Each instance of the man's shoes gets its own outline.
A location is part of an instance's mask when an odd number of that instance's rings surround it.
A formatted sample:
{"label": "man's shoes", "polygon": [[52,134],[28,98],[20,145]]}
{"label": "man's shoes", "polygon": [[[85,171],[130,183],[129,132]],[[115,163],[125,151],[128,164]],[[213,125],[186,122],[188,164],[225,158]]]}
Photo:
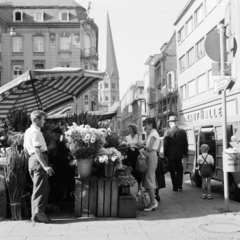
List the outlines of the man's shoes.
{"label": "man's shoes", "polygon": [[35,214],[32,218],[33,223],[34,222],[43,223],[50,223],[50,219],[48,219],[44,213],[39,213]]}
{"label": "man's shoes", "polygon": [[174,192],[178,192],[178,189],[173,189]]}
{"label": "man's shoes", "polygon": [[178,188],[179,191],[183,191],[183,190],[182,186]]}

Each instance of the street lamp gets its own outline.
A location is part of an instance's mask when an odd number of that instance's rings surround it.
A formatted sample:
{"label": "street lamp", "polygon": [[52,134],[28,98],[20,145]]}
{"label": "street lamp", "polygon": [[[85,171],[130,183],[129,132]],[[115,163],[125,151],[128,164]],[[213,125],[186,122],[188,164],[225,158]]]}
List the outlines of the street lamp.
{"label": "street lamp", "polygon": [[12,28],[11,26],[10,31],[10,36],[16,36],[16,32],[13,26]]}

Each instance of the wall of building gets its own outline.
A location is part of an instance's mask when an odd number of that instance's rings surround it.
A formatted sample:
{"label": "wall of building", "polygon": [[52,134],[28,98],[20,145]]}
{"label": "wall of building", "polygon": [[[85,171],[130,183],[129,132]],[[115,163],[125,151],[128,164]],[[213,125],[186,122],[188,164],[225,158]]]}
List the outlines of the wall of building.
{"label": "wall of building", "polygon": [[[202,38],[204,43],[207,35],[210,31],[219,26],[220,23],[224,21],[226,7],[229,1],[230,0],[216,0],[216,6],[209,12],[206,11],[206,0],[197,0],[195,1],[191,1],[189,6],[175,24],[176,25],[177,39],[178,79],[178,83],[180,95],[179,107],[180,111],[180,115],[179,117],[182,123],[209,119],[214,118],[221,117],[221,96],[215,94],[214,82],[219,78],[211,75],[212,61],[205,53],[203,44],[203,50],[199,53],[197,44]],[[238,115],[240,110],[239,97],[240,82],[238,78],[231,92],[227,93],[227,101],[228,115]],[[192,16],[195,22],[196,16],[195,11],[203,4],[203,19],[197,25],[193,22],[193,30],[186,36],[185,36],[183,41],[180,41],[179,33],[182,26],[186,27],[186,23],[191,16]],[[187,55],[187,52],[193,47],[194,51],[194,59],[191,65],[186,65],[186,67],[182,72],[181,69],[180,58]],[[231,75],[235,77],[239,76],[239,64],[240,54],[238,50],[232,66],[232,70]],[[236,14],[237,18],[235,30],[235,38],[239,44],[239,14]],[[234,1],[236,8],[236,12],[239,13],[239,1]],[[183,92],[186,85],[186,96]]]}

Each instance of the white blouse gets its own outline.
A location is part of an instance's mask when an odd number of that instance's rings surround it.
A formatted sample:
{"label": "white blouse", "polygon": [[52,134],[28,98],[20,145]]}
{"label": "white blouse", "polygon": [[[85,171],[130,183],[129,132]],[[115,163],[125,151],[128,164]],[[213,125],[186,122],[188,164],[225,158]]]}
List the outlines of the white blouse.
{"label": "white blouse", "polygon": [[126,139],[127,143],[131,145],[132,146],[137,147],[141,142],[140,136],[137,134],[133,137],[133,139],[131,135],[126,136]]}
{"label": "white blouse", "polygon": [[150,133],[147,139],[146,143],[146,147],[148,148],[150,144],[150,141],[151,137],[154,137],[155,139],[152,149],[153,150],[154,150],[158,151],[160,142],[160,138],[158,133],[154,128]]}

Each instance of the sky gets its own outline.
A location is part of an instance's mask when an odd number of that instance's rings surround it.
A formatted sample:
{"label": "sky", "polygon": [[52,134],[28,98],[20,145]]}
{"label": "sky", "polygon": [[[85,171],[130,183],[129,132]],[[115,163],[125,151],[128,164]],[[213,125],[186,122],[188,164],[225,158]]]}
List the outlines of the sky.
{"label": "sky", "polygon": [[[106,53],[106,22],[107,10],[110,18],[112,32],[120,79],[120,98],[121,98],[131,83],[137,80],[143,80],[144,72],[146,68],[144,64],[150,55],[159,53],[162,45],[169,40],[174,32],[174,23],[177,17],[189,0],[91,0],[91,5],[92,9],[90,14],[90,18],[93,18],[99,29],[99,71],[105,71]],[[89,0],[74,0],[85,8],[87,8]]]}

